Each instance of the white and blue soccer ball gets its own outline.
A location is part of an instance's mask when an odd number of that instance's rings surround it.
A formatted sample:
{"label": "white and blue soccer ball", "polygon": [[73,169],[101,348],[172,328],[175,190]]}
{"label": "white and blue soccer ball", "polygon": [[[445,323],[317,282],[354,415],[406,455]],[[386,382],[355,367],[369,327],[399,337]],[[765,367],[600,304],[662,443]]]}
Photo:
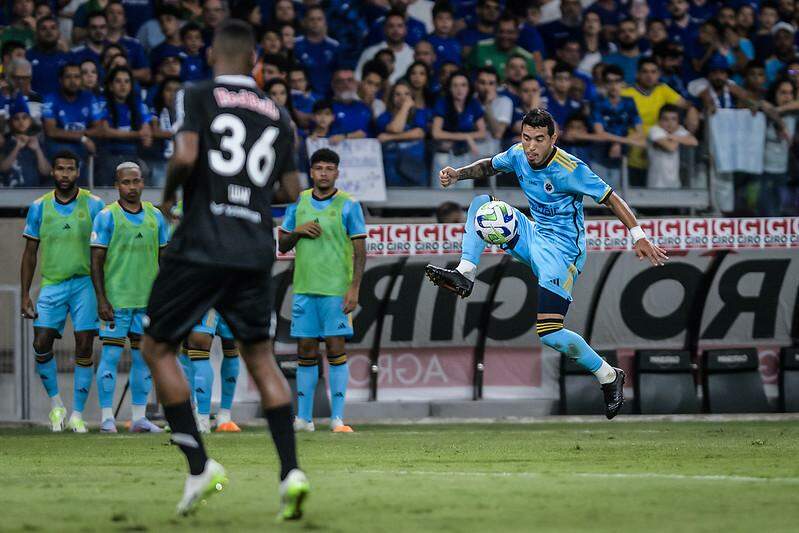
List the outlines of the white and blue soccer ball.
{"label": "white and blue soccer ball", "polygon": [[517,221],[512,207],[503,201],[494,200],[486,203],[481,206],[476,213],[474,223],[476,232],[480,238],[489,244],[496,245],[501,245],[506,243],[512,239],[515,235],[517,230]]}

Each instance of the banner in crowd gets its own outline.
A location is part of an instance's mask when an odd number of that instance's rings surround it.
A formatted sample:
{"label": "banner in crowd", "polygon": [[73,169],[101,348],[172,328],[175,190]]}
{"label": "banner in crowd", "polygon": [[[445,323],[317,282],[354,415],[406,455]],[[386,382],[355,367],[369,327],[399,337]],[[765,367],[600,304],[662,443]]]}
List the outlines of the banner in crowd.
{"label": "banner in crowd", "polygon": [[[783,248],[799,248],[799,217],[777,218],[694,218],[641,220],[640,225],[654,243],[669,251]],[[460,254],[463,224],[374,224],[367,226],[368,235],[366,245],[368,256],[399,256]],[[633,244],[626,227],[619,220],[588,220],[585,224],[587,248],[589,252],[631,250]],[[486,253],[504,253],[497,247],[488,247]],[[285,254],[278,253],[278,259],[291,259],[293,252]]]}
{"label": "banner in crowd", "polygon": [[340,156],[340,173],[335,185],[340,189],[352,195],[359,201],[370,202],[385,202],[387,198],[381,144],[377,139],[349,139],[333,145],[326,138],[307,138],[306,143],[308,157],[320,148],[331,148]]}
{"label": "banner in crowd", "polygon": [[714,161],[717,172],[743,172],[755,174],[761,174],[763,170],[766,130],[766,116],[761,112],[756,113],[743,109],[717,109],[711,116],[709,122],[711,152],[714,156]]}

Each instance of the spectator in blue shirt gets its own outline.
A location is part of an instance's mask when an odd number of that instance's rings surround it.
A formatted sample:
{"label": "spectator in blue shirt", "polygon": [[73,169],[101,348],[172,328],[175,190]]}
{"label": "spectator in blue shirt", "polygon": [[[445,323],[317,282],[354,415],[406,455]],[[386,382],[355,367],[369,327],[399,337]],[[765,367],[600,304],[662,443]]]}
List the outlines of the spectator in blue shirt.
{"label": "spectator in blue shirt", "polygon": [[120,44],[126,48],[129,65],[133,73],[136,80],[145,84],[149,83],[151,74],[148,59],[143,47],[136,39],[126,35],[126,19],[125,8],[120,0],[111,0],[105,9],[108,30],[106,38],[108,42],[113,43]]}
{"label": "spectator in blue shirt", "polygon": [[494,38],[496,26],[501,14],[501,6],[499,0],[478,0],[476,8],[476,24],[472,27],[468,27],[458,33],[457,37],[463,48],[464,57],[467,57],[471,50],[479,41]]}
{"label": "spectator in blue shirt", "polygon": [[668,5],[668,10],[671,16],[667,30],[671,40],[687,46],[695,40],[698,32],[698,25],[691,18],[689,11],[689,4],[688,0],[669,0]]}
{"label": "spectator in blue shirt", "polygon": [[547,94],[548,101],[547,110],[552,114],[553,118],[562,131],[565,126],[566,122],[570,116],[581,111],[581,103],[570,96],[573,78],[571,66],[562,63],[558,63],[553,67],[552,76],[552,80],[548,89]]}
{"label": "spectator in blue shirt", "polygon": [[209,78],[208,68],[204,58],[201,53],[204,45],[201,28],[197,25],[193,23],[188,23],[181,28],[180,33],[182,43],[181,68],[181,79],[184,81],[197,81]]}
{"label": "spectator in blue shirt", "polygon": [[687,62],[684,61],[684,52],[681,44],[674,42],[665,42],[654,47],[652,55],[655,59],[660,67],[661,71],[661,81],[668,85],[683,97],[687,97],[688,93],[685,79],[690,79],[691,71]]}
{"label": "spectator in blue shirt", "polygon": [[692,0],[691,4],[689,8],[689,13],[692,18],[693,19],[699,22],[703,22],[712,18],[715,17],[719,7],[717,2],[714,0]]}
{"label": "spectator in blue shirt", "polygon": [[586,10],[588,11],[586,12],[595,13],[600,17],[601,24],[610,33],[614,32],[616,27],[624,17],[620,4],[613,0],[598,0]]}
{"label": "spectator in blue shirt", "polygon": [[603,57],[602,62],[619,66],[624,73],[624,80],[629,85],[634,84],[636,79],[638,61],[642,55],[639,46],[638,30],[635,21],[631,19],[625,19],[619,24],[617,34],[618,51],[609,54]]}
{"label": "spectator in blue shirt", "polygon": [[105,104],[101,118],[99,134],[105,141],[102,143],[94,183],[109,186],[113,183],[115,167],[122,162],[138,159],[139,148],[149,148],[152,144],[151,113],[134,89],[133,73],[128,67],[118,67],[112,69],[107,75],[105,83]]}
{"label": "spectator in blue shirt", "polygon": [[47,183],[46,176],[50,173],[51,167],[41,145],[39,137],[33,129],[33,122],[30,116],[27,104],[22,94],[18,94],[9,107],[10,120],[9,125],[10,132],[6,137],[0,161],[0,175],[2,175],[2,184],[9,187],[36,187]]}
{"label": "spectator in blue shirt", "polygon": [[535,56],[537,52],[539,61],[546,51],[544,42],[540,32],[537,26],[537,22],[540,16],[540,8],[537,4],[531,3],[527,8],[527,16],[521,26],[519,34],[518,45]]}
{"label": "spectator in blue shirt", "polygon": [[204,0],[202,3],[202,15],[203,39],[206,46],[211,46],[215,29],[229,16],[227,9],[227,5],[220,0]]}
{"label": "spectator in blue shirt", "polygon": [[81,178],[85,179],[84,169],[87,155],[96,153],[96,146],[91,137],[97,135],[101,109],[92,94],[81,90],[81,78],[80,67],[72,62],[61,66],[59,73],[60,91],[47,96],[42,111],[42,119],[47,142],[47,149],[49,156],[65,149],[74,152],[81,158]]}
{"label": "spectator in blue shirt", "polygon": [[337,65],[336,60],[339,43],[327,36],[327,24],[324,10],[319,6],[308,7],[304,20],[304,24],[306,32],[305,36],[301,36],[295,41],[294,52],[295,60],[305,67],[309,75],[312,91],[317,95],[322,96],[326,95],[329,89],[333,71]]}
{"label": "spectator in blue shirt", "polygon": [[433,82],[430,67],[421,61],[415,61],[408,69],[403,79],[407,81],[411,90],[411,95],[415,103],[417,109],[430,109],[435,104],[434,92],[430,89]]}
{"label": "spectator in blue shirt", "polygon": [[450,4],[444,1],[436,3],[433,9],[433,17],[434,31],[425,38],[433,46],[436,56],[436,60],[434,66],[437,69],[445,61],[449,61],[460,65],[462,60],[462,45],[454,36],[454,11]]}
{"label": "spectator in blue shirt", "polygon": [[387,110],[376,119],[377,139],[381,141],[386,182],[387,186],[427,186],[429,173],[427,168],[424,143],[428,122],[428,110],[416,108],[410,85],[406,80],[400,80],[389,90]]}
{"label": "spectator in blue shirt", "polygon": [[176,118],[174,109],[175,98],[182,85],[179,77],[172,77],[163,80],[155,89],[151,111],[153,118],[152,128],[153,138],[153,144],[150,148],[143,151],[145,160],[150,169],[152,186],[162,186],[165,180],[167,160],[171,157],[174,151],[173,138],[173,127]]}
{"label": "spectator in blue shirt", "polygon": [[601,137],[605,142],[596,144],[596,152],[593,162],[595,172],[616,190],[621,184],[621,165],[625,145],[636,143],[640,146],[644,146],[644,139],[642,125],[634,100],[629,97],[621,95],[624,81],[623,73],[619,67],[614,65],[608,65],[603,72],[603,80],[607,96],[598,96],[592,106],[591,121],[594,133]]}
{"label": "spectator in blue shirt", "polygon": [[751,37],[755,50],[757,59],[763,60],[771,55],[773,51],[773,38],[771,30],[780,18],[779,11],[776,3],[769,1],[764,1],[760,7],[758,18],[758,29]]}
{"label": "spectator in blue shirt", "polygon": [[773,82],[776,78],[778,74],[785,66],[789,62],[796,56],[796,47],[794,42],[795,28],[791,24],[784,22],[778,22],[772,29],[772,34],[774,38],[774,48],[772,56],[765,61],[766,76],[769,83]]}
{"label": "spectator in blue shirt", "polygon": [[552,56],[555,50],[564,39],[574,39],[579,40],[581,32],[582,18],[582,6],[579,0],[561,0],[560,7],[561,19],[540,26],[539,30],[548,51],[547,56]]}
{"label": "spectator in blue shirt", "polygon": [[[407,30],[405,41],[409,46],[413,47],[416,43],[425,38],[427,32],[424,23],[408,15],[407,8],[410,2],[406,0],[389,0],[389,9],[385,13],[392,12],[401,13],[404,17]],[[384,30],[386,14],[373,22],[367,39],[367,45],[373,45],[382,42],[386,40],[386,35]]]}
{"label": "spectator in blue shirt", "polygon": [[[482,154],[480,143],[486,139],[487,131],[483,108],[475,97],[470,79],[463,71],[457,71],[449,77],[443,96],[438,99],[434,108],[434,116],[431,129],[431,135],[436,144],[436,153],[433,158],[432,179],[433,183],[438,183],[437,174],[443,167],[451,166],[458,169]],[[455,184],[461,188],[473,188],[472,180]]]}
{"label": "spectator in blue shirt", "polygon": [[160,30],[163,34],[164,40],[150,51],[149,58],[150,64],[153,72],[157,71],[158,66],[166,53],[173,53],[180,52],[182,44],[180,33],[181,25],[180,12],[177,7],[167,4],[160,9],[158,16],[158,22]]}
{"label": "spectator in blue shirt", "polygon": [[339,69],[334,72],[332,81],[333,99],[332,109],[334,114],[335,120],[331,128],[331,137],[337,142],[344,139],[363,138],[368,137],[372,129],[372,110],[357,98],[357,82],[354,75],[354,71],[350,69]]}
{"label": "spectator in blue shirt", "polygon": [[288,81],[291,92],[290,95],[295,113],[295,119],[300,130],[307,130],[312,119],[312,114],[313,106],[317,99],[313,95],[310,91],[310,86],[307,74],[303,67],[295,64],[289,69],[288,76]]}
{"label": "spectator in blue shirt", "polygon": [[100,77],[104,80],[107,73],[112,69],[119,66],[129,66],[127,54],[127,50],[120,44],[111,43],[106,45],[101,54],[100,61],[101,70],[100,73]]}
{"label": "spectator in blue shirt", "polygon": [[155,72],[154,81],[157,85],[167,78],[174,77],[180,77],[182,70],[182,60],[184,55],[182,51],[178,51],[170,50],[163,53],[159,62],[153,66],[156,68]]}
{"label": "spectator in blue shirt", "polygon": [[106,43],[108,28],[106,14],[101,11],[89,13],[87,20],[87,38],[83,45],[79,45],[71,50],[71,61],[79,64],[85,60],[89,59],[100,65],[102,61],[100,57]]}
{"label": "spectator in blue shirt", "polygon": [[313,138],[328,138],[331,136],[332,126],[335,120],[335,116],[333,110],[333,104],[330,100],[322,99],[314,103],[312,111],[312,117],[311,128],[308,137]]}
{"label": "spectator in blue shirt", "polygon": [[96,97],[101,95],[102,90],[99,81],[99,73],[98,66],[94,61],[86,59],[80,64],[81,80],[81,89],[90,92]]}
{"label": "spectator in blue shirt", "polygon": [[60,67],[68,61],[68,54],[61,52],[58,48],[60,33],[58,21],[52,16],[39,19],[36,24],[36,43],[27,53],[27,58],[31,63],[33,72],[32,89],[41,94],[48,94],[58,91],[58,79],[53,75]]}
{"label": "spectator in blue shirt", "polygon": [[124,8],[126,22],[126,28],[127,34],[132,36],[137,34],[142,25],[155,16],[155,12],[154,8],[156,3],[149,0],[120,0]]}

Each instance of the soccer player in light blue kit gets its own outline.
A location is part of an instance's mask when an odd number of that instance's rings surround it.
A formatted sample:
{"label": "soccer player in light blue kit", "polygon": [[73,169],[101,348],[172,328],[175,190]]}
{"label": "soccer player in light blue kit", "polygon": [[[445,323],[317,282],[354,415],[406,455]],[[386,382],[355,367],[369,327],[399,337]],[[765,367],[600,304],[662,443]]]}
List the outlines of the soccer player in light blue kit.
{"label": "soccer player in light blue kit", "polygon": [[[90,262],[89,241],[93,221],[104,207],[103,201],[77,185],[80,168],[78,156],[68,151],[60,151],[53,158],[51,175],[55,185],[54,189],[36,200],[29,209],[23,234],[26,243],[21,265],[21,313],[23,318],[34,319],[34,348],[36,363],[35,368],[51,401],[50,420],[52,431],[59,432],[64,429],[66,413],[59,391],[56,362],[53,352],[54,341],[62,335],[68,313],[71,317],[75,339],[75,358],[73,411],[66,426],[77,434],[89,432],[82,415],[93,379],[92,348],[98,325],[97,305],[90,277]],[[42,277],[41,290],[35,307],[29,294],[37,262],[37,256]]]}
{"label": "soccer player in light blue kit", "polygon": [[[555,146],[558,137],[552,115],[539,107],[527,113],[522,122],[521,142],[502,153],[458,169],[446,166],[439,175],[442,186],[447,187],[460,180],[485,178],[500,172],[514,172],[529,203],[533,221],[514,209],[517,222],[517,234],[502,248],[516,259],[530,266],[538,280],[538,302],[536,330],[542,343],[568,356],[597,377],[604,394],[607,418],[612,419],[620,410],[624,402],[623,389],[625,374],[621,369],[611,367],[576,333],[564,328],[564,319],[571,301],[573,286],[585,263],[586,249],[582,198],[586,195],[609,208],[629,230],[634,241],[634,250],[640,260],[648,259],[654,266],[661,266],[668,258],[663,250],[648,240],[629,207],[614,191],[583,162]],[[479,195],[470,204],[462,246],[461,262],[454,270],[428,265],[425,270],[432,282],[464,297],[471,293],[481,255],[486,244],[475,232],[474,219],[479,207],[493,199],[487,195]]]}

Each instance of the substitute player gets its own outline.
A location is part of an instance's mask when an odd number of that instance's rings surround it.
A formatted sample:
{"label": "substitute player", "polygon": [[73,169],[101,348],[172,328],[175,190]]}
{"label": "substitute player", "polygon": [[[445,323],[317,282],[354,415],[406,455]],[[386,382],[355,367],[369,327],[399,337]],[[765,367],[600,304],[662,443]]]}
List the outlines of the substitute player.
{"label": "substitute player", "polygon": [[220,370],[221,386],[220,408],[216,416],[216,432],[241,432],[240,428],[231,418],[231,410],[240,369],[238,349],[232,333],[222,317],[213,309],[207,312],[198,325],[194,327],[188,337],[184,342],[180,359],[190,387],[194,394],[198,416],[198,428],[200,433],[210,433],[211,429],[210,415],[212,392],[214,381],[214,371],[210,361],[210,353],[214,336],[219,336],[222,344],[223,358]]}
{"label": "substitute player", "polygon": [[[79,161],[76,155],[67,151],[61,151],[53,159],[51,175],[54,181],[54,190],[37,199],[29,208],[23,237],[27,240],[21,263],[21,313],[24,318],[34,319],[34,347],[37,371],[51,402],[50,420],[52,431],[58,432],[63,430],[67,413],[59,393],[56,363],[53,352],[54,339],[61,338],[67,315],[71,316],[75,339],[75,360],[73,409],[67,427],[78,433],[87,433],[87,428],[81,416],[92,384],[92,347],[97,328],[97,305],[90,277],[90,261],[89,240],[94,219],[105,205],[99,198],[78,187]],[[41,290],[35,307],[29,294],[37,263],[37,253],[41,250]]]}
{"label": "substitute player", "polygon": [[139,344],[143,332],[142,322],[149,293],[159,267],[160,249],[168,243],[169,229],[162,214],[151,203],[140,200],[145,184],[139,166],[132,162],[125,162],[116,167],[116,187],[119,193],[119,200],[104,208],[95,220],[91,238],[92,276],[97,299],[102,345],[102,356],[97,371],[99,401],[102,412],[101,433],[117,433],[113,409],[118,364],[128,337],[131,347],[131,367],[129,377],[132,400],[131,432],[162,432],[160,428],[148,420],[145,415],[147,399],[152,387],[151,376],[142,356]]}
{"label": "substitute player", "polygon": [[345,399],[349,375],[345,345],[345,340],[353,335],[351,314],[358,304],[359,290],[365,263],[365,244],[366,230],[361,205],[346,193],[334,187],[339,174],[339,156],[331,149],[320,149],[311,156],[310,175],[314,187],[302,192],[297,203],[289,207],[280,230],[279,246],[281,252],[287,252],[296,246],[293,279],[293,298],[291,335],[298,339],[299,362],[297,371],[298,413],[294,426],[297,431],[315,431],[312,419],[314,395],[318,380],[319,339],[324,338],[329,366],[329,384],[331,399],[331,430],[335,432],[353,432],[352,428],[343,423]]}
{"label": "substitute player", "polygon": [[299,190],[293,160],[293,131],[288,114],[263,94],[250,74],[255,60],[255,39],[250,25],[232,18],[217,27],[208,55],[215,79],[196,83],[176,95],[175,151],[168,165],[162,210],[169,214],[174,205],[178,186],[183,186],[184,217],[166,251],[148,303],[144,342],[144,355],[152,371],[160,401],[173,434],[172,439],[186,456],[190,471],[177,510],[185,515],[228,482],[223,466],[207,457],[192,411],[189,388],[175,356],[179,344],[211,307],[222,315],[239,344],[240,353],[260,393],[269,428],[280,459],[281,519],[296,519],[302,515],[302,503],[310,488],[304,473],[298,468],[289,387],[274,359],[269,343],[269,326],[271,311],[270,284],[275,252],[271,218],[272,186],[279,176],[282,188],[275,195],[275,201],[295,202]]}
{"label": "substitute player", "polygon": [[[533,222],[516,209],[517,235],[502,247],[509,254],[530,266],[538,279],[538,302],[536,330],[542,343],[568,356],[597,377],[604,394],[607,418],[612,419],[622,407],[625,375],[621,369],[611,367],[576,333],[564,328],[563,323],[571,301],[574,284],[585,263],[586,253],[582,198],[586,195],[607,206],[629,230],[634,241],[634,249],[640,260],[647,259],[654,265],[663,265],[668,258],[663,250],[649,241],[626,203],[583,162],[555,146],[557,135],[553,118],[547,111],[537,108],[527,113],[522,122],[522,141],[505,152],[458,169],[446,166],[439,175],[442,186],[447,187],[460,180],[485,178],[501,172],[514,172],[529,203]],[[425,271],[432,282],[465,297],[471,293],[477,269],[485,244],[474,230],[474,217],[480,206],[492,199],[487,195],[480,195],[470,203],[460,263],[453,271],[428,264]]]}

